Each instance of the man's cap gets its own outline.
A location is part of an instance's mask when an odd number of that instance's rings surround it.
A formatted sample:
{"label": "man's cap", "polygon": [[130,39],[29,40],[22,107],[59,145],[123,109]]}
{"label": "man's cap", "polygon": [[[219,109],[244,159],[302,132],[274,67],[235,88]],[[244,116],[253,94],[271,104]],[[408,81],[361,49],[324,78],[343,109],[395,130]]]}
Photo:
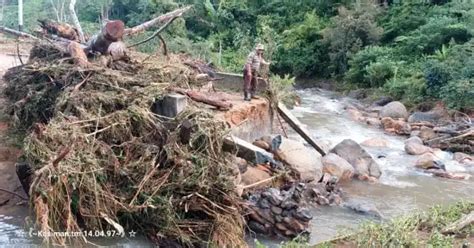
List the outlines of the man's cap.
{"label": "man's cap", "polygon": [[256,50],[265,50],[265,48],[263,44],[260,43],[256,45]]}

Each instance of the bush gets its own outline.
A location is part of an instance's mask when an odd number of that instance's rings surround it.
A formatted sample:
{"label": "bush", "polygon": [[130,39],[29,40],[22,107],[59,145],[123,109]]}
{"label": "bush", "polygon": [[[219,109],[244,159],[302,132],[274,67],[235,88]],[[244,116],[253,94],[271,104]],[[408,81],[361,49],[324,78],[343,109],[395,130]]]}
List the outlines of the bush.
{"label": "bush", "polygon": [[377,25],[375,20],[380,11],[378,7],[372,4],[368,3],[367,4],[363,4],[354,10],[349,10],[342,7],[339,10],[339,14],[332,19],[332,25],[327,28],[324,33],[324,39],[329,46],[329,55],[332,65],[330,69],[336,74],[344,74],[348,69],[348,60],[351,56],[359,51],[362,47],[374,44],[380,39],[383,29]]}
{"label": "bush", "polygon": [[393,63],[389,62],[375,62],[377,63],[372,63],[368,66],[367,67],[366,72],[367,70],[367,74],[365,77],[365,81],[369,82],[371,87],[376,87],[383,86],[387,80],[388,80],[393,77],[394,73],[394,67]]}
{"label": "bush", "polygon": [[[387,63],[381,62],[376,65],[370,65],[373,63],[384,60],[385,61],[391,57],[392,53],[392,49],[387,47],[369,46],[355,54],[349,61],[350,68],[346,75],[345,79],[349,82],[355,84],[365,87],[372,86],[371,81],[375,80],[376,78],[380,78],[380,76],[374,75],[383,70],[383,66],[387,69]],[[369,77],[369,68],[372,74]],[[393,68],[391,68],[392,73],[388,73],[393,75]],[[386,74],[387,70],[381,73]],[[383,75],[382,78],[386,78]],[[376,85],[381,85],[377,83]]]}
{"label": "bush", "polygon": [[446,64],[435,60],[430,60],[425,64],[424,74],[426,82],[427,88],[427,93],[432,96],[437,97],[439,96],[439,92],[442,87],[445,86],[452,77],[449,69]]}
{"label": "bush", "polygon": [[393,98],[401,100],[409,106],[417,103],[421,102],[426,94],[426,85],[424,80],[420,75],[419,77],[401,78],[394,78],[390,80],[385,84],[384,88]]}
{"label": "bush", "polygon": [[474,79],[466,79],[464,80],[457,80],[449,82],[446,86],[443,87],[441,92],[442,98],[446,103],[449,107],[459,109],[470,109],[474,108]]}

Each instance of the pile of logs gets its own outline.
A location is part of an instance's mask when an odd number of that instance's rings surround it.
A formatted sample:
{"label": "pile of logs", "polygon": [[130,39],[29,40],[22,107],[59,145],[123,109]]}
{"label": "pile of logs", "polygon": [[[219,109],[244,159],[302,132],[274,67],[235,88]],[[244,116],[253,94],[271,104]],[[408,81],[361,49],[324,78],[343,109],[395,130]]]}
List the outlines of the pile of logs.
{"label": "pile of logs", "polygon": [[434,148],[438,148],[449,151],[454,152],[461,152],[470,154],[474,154],[474,124],[461,123],[457,122],[449,126],[434,127],[433,130],[437,135],[435,138],[425,141],[426,144]]}
{"label": "pile of logs", "polygon": [[295,184],[280,190],[276,188],[269,188],[259,192],[255,192],[248,198],[248,212],[247,219],[249,228],[253,231],[260,234],[288,238],[292,238],[302,234],[308,233],[309,222],[312,220],[312,214],[306,206],[313,206],[334,204],[339,205],[341,202],[341,190],[335,186],[337,181],[331,179],[326,182],[304,184],[304,183]]}

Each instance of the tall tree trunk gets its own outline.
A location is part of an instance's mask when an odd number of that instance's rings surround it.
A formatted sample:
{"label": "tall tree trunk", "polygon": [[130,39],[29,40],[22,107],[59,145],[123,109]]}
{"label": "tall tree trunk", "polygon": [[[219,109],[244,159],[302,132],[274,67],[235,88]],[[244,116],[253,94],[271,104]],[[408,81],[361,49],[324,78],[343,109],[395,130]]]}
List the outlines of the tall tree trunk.
{"label": "tall tree trunk", "polygon": [[54,1],[52,0],[50,0],[50,3],[56,16],[57,20],[57,22],[61,22],[61,21],[58,9]]}
{"label": "tall tree trunk", "polygon": [[85,43],[85,39],[84,36],[80,23],[76,14],[75,9],[76,0],[71,0],[69,5],[69,9],[72,20],[73,23],[77,30],[79,35],[79,39],[81,43]]}

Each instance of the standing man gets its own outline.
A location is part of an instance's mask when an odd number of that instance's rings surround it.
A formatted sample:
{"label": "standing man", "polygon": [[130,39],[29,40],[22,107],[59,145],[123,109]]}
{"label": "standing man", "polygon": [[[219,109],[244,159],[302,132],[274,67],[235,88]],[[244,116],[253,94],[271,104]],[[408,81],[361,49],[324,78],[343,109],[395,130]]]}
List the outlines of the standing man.
{"label": "standing man", "polygon": [[263,53],[265,49],[263,44],[257,44],[254,51],[249,54],[245,65],[243,70],[244,84],[244,101],[251,101],[251,99],[256,99],[255,95],[257,87],[258,79],[258,72],[259,74],[261,64],[267,65],[271,64],[263,59]]}

